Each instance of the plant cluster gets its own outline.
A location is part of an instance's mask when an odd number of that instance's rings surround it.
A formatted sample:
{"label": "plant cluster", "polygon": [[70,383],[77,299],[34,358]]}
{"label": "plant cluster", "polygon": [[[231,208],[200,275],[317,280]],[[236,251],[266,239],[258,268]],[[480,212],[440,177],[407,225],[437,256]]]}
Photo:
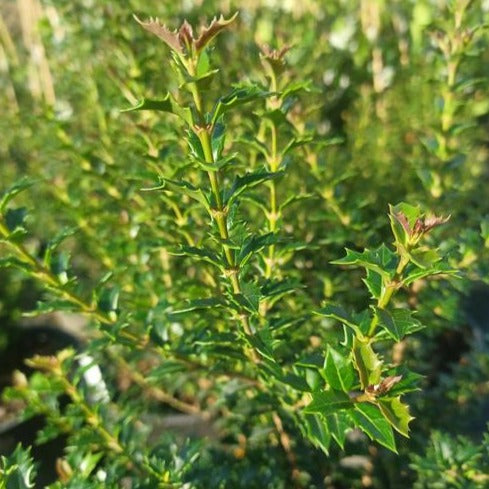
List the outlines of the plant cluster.
{"label": "plant cluster", "polygon": [[[483,378],[489,370],[484,353],[484,324],[475,325],[471,334],[482,338],[479,352],[467,340],[466,361],[442,376],[433,365],[429,346],[436,349],[437,335],[461,320],[455,289],[469,289],[468,279],[485,280],[488,232],[485,203],[475,197],[487,181],[487,153],[483,133],[489,100],[482,90],[487,41],[482,20],[488,15],[482,3],[459,0],[440,6],[396,2],[392,12],[382,2],[361,0],[357,12],[335,1],[328,8],[329,38],[313,23],[322,3],[305,2],[305,11],[279,12],[264,6],[214,19],[204,27],[194,28],[200,11],[166,13],[168,18],[189,17],[174,30],[157,19],[137,15],[129,25],[129,12],[107,0],[86,14],[84,22],[61,25],[56,4],[46,2],[46,22],[38,40],[60,38],[51,47],[63,54],[54,69],[69,68],[52,86],[40,67],[40,89],[25,103],[20,88],[32,74],[14,70],[6,82],[7,123],[17,125],[0,146],[5,162],[5,184],[0,203],[0,263],[20,299],[25,287],[37,288],[31,314],[78,313],[87,318],[82,347],[29,358],[25,364],[35,371],[28,377],[17,370],[3,400],[21,407],[23,419],[42,414],[46,422],[35,438],[38,445],[63,436],[67,445],[55,468],[58,479],[49,488],[146,487],[176,488],[231,487],[404,487],[416,480],[417,487],[428,487],[441,471],[444,487],[486,487],[487,453],[469,440],[434,432],[425,456],[421,440],[434,428],[444,429],[436,420],[437,399],[445,395],[455,407],[440,414],[440,423],[459,409],[475,409],[483,399]],[[0,487],[33,487],[36,472],[28,447],[19,446],[0,462]],[[199,426],[188,438],[166,424],[177,412]],[[15,44],[4,26],[5,56],[15,69]],[[295,18],[291,38],[278,41],[269,30],[287,25]],[[126,19],[104,28],[95,21],[100,14]],[[6,293],[6,323],[14,320],[17,306]],[[93,55],[90,30],[103,46]],[[382,465],[383,458],[394,463],[395,475]],[[362,461],[355,469],[347,468],[355,454]],[[78,11],[67,6],[62,13],[67,19]],[[412,415],[419,419],[409,440]],[[41,194],[46,205],[32,209]],[[81,84],[69,84],[85,71]],[[295,47],[289,43],[309,32]]]}

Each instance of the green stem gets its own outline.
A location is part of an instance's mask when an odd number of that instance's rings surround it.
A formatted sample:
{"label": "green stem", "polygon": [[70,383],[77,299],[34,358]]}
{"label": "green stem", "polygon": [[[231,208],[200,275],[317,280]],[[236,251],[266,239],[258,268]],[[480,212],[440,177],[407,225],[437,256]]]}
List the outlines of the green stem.
{"label": "green stem", "polygon": [[[117,318],[112,317],[101,311],[94,305],[88,303],[78,296],[64,288],[64,284],[59,281],[57,277],[53,274],[27,250],[23,244],[9,241],[10,232],[2,220],[0,215],[0,234],[5,240],[4,242],[10,247],[19,258],[32,267],[33,271],[30,275],[48,286],[55,294],[73,304],[79,312],[96,320],[102,324],[109,325],[113,325],[117,322]],[[149,339],[146,335],[141,338],[126,330],[123,330],[118,333],[127,340],[129,340],[136,348],[145,350],[153,353],[159,357],[169,358],[167,350],[157,347],[148,344]],[[171,358],[184,364],[190,369],[209,369],[209,365],[204,364],[188,358],[177,353],[171,352]],[[257,385],[255,380],[237,372],[226,372],[225,374],[233,378],[238,378],[252,385]]]}
{"label": "green stem", "polygon": [[[391,300],[394,293],[398,290],[399,286],[400,280],[402,273],[409,262],[409,258],[404,254],[402,254],[396,270],[394,278],[390,280],[387,284],[384,284],[379,298],[377,304],[377,308],[381,309],[385,309]],[[376,329],[378,325],[378,316],[374,315],[370,324],[370,325],[367,337],[371,338],[374,336]]]}
{"label": "green stem", "polygon": [[70,398],[74,405],[78,406],[83,412],[86,423],[92,427],[99,435],[102,438],[107,451],[123,458],[132,465],[134,465],[141,473],[146,473],[159,481],[158,487],[162,487],[170,489],[176,487],[174,483],[169,483],[166,479],[166,474],[159,473],[148,463],[144,461],[139,461],[131,455],[128,449],[121,442],[117,437],[112,434],[104,425],[104,423],[99,414],[95,411],[87,404],[74,385],[63,375],[58,374],[56,376],[63,386],[66,393]]}
{"label": "green stem", "polygon": [[[212,150],[211,135],[212,127],[205,124],[205,120],[203,108],[202,98],[197,84],[193,83],[190,87],[198,117],[200,126],[196,132],[196,134],[200,141],[206,163],[212,166],[215,162]],[[227,218],[227,210],[223,204],[219,179],[219,171],[209,171],[207,172],[215,202],[216,207],[213,211],[213,217],[218,227],[220,238],[226,242],[229,238]],[[228,276],[234,293],[239,294],[242,292],[239,277],[239,266],[236,262],[235,257],[233,252],[227,244],[223,243],[222,246],[228,268]],[[241,310],[240,319],[244,332],[251,337],[253,333],[249,320],[249,315],[247,311]],[[255,350],[250,350],[249,356],[256,364],[259,360]],[[189,70],[189,75],[194,76],[194,65],[190,62],[187,66]]]}
{"label": "green stem", "polygon": [[[271,233],[275,233],[278,228],[278,222],[280,219],[280,210],[278,205],[277,190],[276,182],[273,178],[268,184],[269,188],[269,210],[267,214],[268,224],[268,229]],[[277,172],[280,164],[278,148],[278,129],[273,119],[270,124],[271,147],[266,159],[269,172]],[[267,256],[265,260],[265,278],[270,279],[273,274],[276,258],[276,246],[273,244],[269,246]],[[278,88],[277,77],[272,69],[269,73],[270,79],[270,91],[276,93]],[[277,95],[266,101],[270,109],[276,106],[280,104]],[[262,316],[266,316],[269,306],[269,302],[266,298],[262,304],[260,312]]]}

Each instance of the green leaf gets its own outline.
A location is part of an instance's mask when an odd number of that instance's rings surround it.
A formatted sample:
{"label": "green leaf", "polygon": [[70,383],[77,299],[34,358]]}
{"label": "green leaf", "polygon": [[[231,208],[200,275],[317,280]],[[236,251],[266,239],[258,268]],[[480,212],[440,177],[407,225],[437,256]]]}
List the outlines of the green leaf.
{"label": "green leaf", "polygon": [[379,359],[377,355],[373,350],[371,344],[360,341],[357,337],[353,337],[353,348],[352,350],[355,368],[356,368],[359,374],[361,386],[362,389],[366,389],[370,385],[375,385],[379,383],[381,376],[382,363]]}
{"label": "green leaf", "polygon": [[109,313],[117,311],[118,306],[119,294],[120,290],[118,286],[114,287],[108,288],[103,289],[99,297],[98,302],[98,306],[100,310],[104,312]]}
{"label": "green leaf", "polygon": [[419,206],[413,206],[404,202],[401,202],[393,206],[391,204],[389,207],[391,214],[397,214],[402,213],[406,217],[408,222],[411,229],[413,228],[417,220],[422,217],[422,212]]}
{"label": "green leaf", "polygon": [[281,370],[274,357],[271,343],[267,337],[261,336],[257,334],[252,335],[245,335],[246,340],[249,344],[253,348],[265,359],[269,361],[268,366],[270,368],[276,373],[280,372],[280,380],[283,380],[283,376],[281,374]]}
{"label": "green leaf", "polygon": [[317,314],[335,319],[353,329],[358,335],[363,336],[363,334],[358,324],[355,323],[353,319],[348,312],[344,310],[341,306],[331,302],[327,304],[315,313]]}
{"label": "green leaf", "polygon": [[25,272],[29,272],[33,271],[31,265],[18,259],[18,258],[9,256],[9,257],[4,258],[0,258],[0,268],[17,268]]}
{"label": "green leaf", "polygon": [[121,110],[121,112],[129,112],[143,110],[147,110],[168,112],[174,114],[184,121],[187,125],[192,126],[193,124],[193,117],[191,109],[188,107],[182,107],[169,92],[163,99],[155,100],[157,99],[148,99],[144,98],[135,106]]}
{"label": "green leaf", "polygon": [[442,274],[445,275],[453,275],[457,276],[459,271],[451,267],[445,263],[441,262],[430,268],[418,268],[420,267],[410,268],[406,276],[406,277],[403,281],[403,285],[407,286],[414,282],[423,278]]}
{"label": "green leaf", "polygon": [[189,182],[183,180],[177,181],[172,180],[168,179],[162,179],[162,184],[154,188],[142,189],[146,191],[155,190],[168,190],[173,192],[180,193],[186,195],[196,201],[200,203],[210,212],[210,204],[204,192],[201,188],[195,186]]}
{"label": "green leaf", "polygon": [[23,191],[29,188],[37,182],[32,179],[27,177],[23,177],[18,181],[11,186],[6,189],[1,195],[0,200],[0,214],[2,214],[10,200]]}
{"label": "green leaf", "polygon": [[322,370],[324,377],[332,389],[339,390],[345,392],[349,392],[355,383],[355,371],[351,360],[348,355],[339,352],[332,347],[328,346],[324,367]]}
{"label": "green leaf", "polygon": [[68,274],[67,274],[69,266],[70,254],[66,252],[61,252],[53,256],[50,260],[49,266],[50,270],[58,279],[60,283],[64,285],[68,282]]}
{"label": "green leaf", "polygon": [[432,249],[414,249],[409,255],[410,260],[417,266],[422,269],[431,269],[435,264],[441,260],[441,257],[436,250]]}
{"label": "green leaf", "polygon": [[304,136],[306,137],[302,137],[292,138],[281,152],[282,157],[283,157],[292,150],[298,147],[305,145],[313,140],[313,136]]}
{"label": "green leaf", "polygon": [[269,233],[259,236],[253,235],[245,239],[244,243],[239,251],[237,258],[238,263],[242,266],[244,266],[251,256],[266,247],[277,243],[278,237],[273,233]]}
{"label": "green leaf", "polygon": [[14,232],[18,229],[23,229],[24,227],[25,220],[27,216],[27,210],[24,206],[20,208],[9,208],[5,214],[5,222],[10,232]]}
{"label": "green leaf", "polygon": [[188,300],[185,301],[185,305],[175,310],[173,310],[167,315],[171,316],[183,314],[193,311],[202,309],[223,307],[224,303],[221,298],[217,298],[211,297],[212,298],[207,298]]}
{"label": "green leaf", "polygon": [[322,450],[328,455],[329,448],[331,441],[331,435],[329,431],[327,422],[325,420],[321,415],[313,414],[304,414],[304,420],[306,432],[306,435],[313,445]]}
{"label": "green leaf", "polygon": [[30,448],[24,449],[19,442],[15,450],[9,455],[0,457],[0,487],[7,489],[31,489],[35,487],[35,478],[36,474],[35,465],[30,453]]}
{"label": "green leaf", "polygon": [[387,279],[391,279],[394,275],[397,267],[397,255],[383,244],[378,249],[374,250],[370,250],[366,249],[360,253],[346,248],[346,256],[340,259],[331,262],[332,264],[339,265],[358,265],[375,272]]}
{"label": "green leaf", "polygon": [[44,254],[44,263],[49,266],[51,262],[53,252],[57,249],[62,242],[69,237],[73,236],[76,232],[78,228],[72,227],[68,228],[63,228],[54,238],[50,239],[46,246],[46,250]]}
{"label": "green leaf", "polygon": [[310,384],[302,377],[298,375],[292,373],[288,373],[282,377],[282,382],[291,386],[296,390],[304,392],[310,392],[311,390]]}
{"label": "green leaf", "polygon": [[164,359],[162,364],[152,369],[147,376],[147,380],[152,382],[159,383],[161,382],[162,378],[168,375],[173,375],[177,373],[183,372],[187,370],[187,368],[184,363]]}
{"label": "green leaf", "polygon": [[212,133],[211,142],[212,152],[214,161],[218,161],[221,160],[222,154],[224,148],[225,140],[226,133],[224,124],[219,122],[215,124],[214,129]]}
{"label": "green leaf", "polygon": [[129,112],[143,110],[161,111],[173,113],[171,100],[169,92],[164,98],[160,100],[143,98],[134,106],[120,110],[120,112]]}
{"label": "green leaf", "polygon": [[397,342],[398,342],[404,337],[405,333],[405,322],[400,322],[398,323],[391,313],[385,309],[374,307],[375,313],[379,321],[379,325],[384,328],[390,337]]}
{"label": "green leaf", "polygon": [[293,279],[288,279],[284,280],[267,280],[261,288],[261,292],[263,297],[267,297],[272,298],[281,297],[286,294],[296,290],[300,288],[301,284],[297,281]]}
{"label": "green leaf", "polygon": [[[401,338],[419,331],[425,328],[420,321],[413,317],[413,312],[407,309],[395,309],[390,312],[384,311],[390,317],[387,322],[382,322],[385,320],[379,317],[379,323],[383,329],[376,334],[376,339],[384,339],[389,337],[398,342],[399,333],[401,334]],[[391,321],[394,325],[387,326]],[[392,330],[388,330],[390,326]]]}
{"label": "green leaf", "polygon": [[255,85],[242,85],[236,87],[231,93],[220,98],[215,107],[211,117],[211,123],[214,124],[222,115],[236,106],[269,96],[271,92],[267,92]]}
{"label": "green leaf", "polygon": [[201,248],[190,246],[181,246],[175,250],[172,250],[171,254],[178,256],[186,256],[194,258],[197,258],[210,263],[218,267],[221,267],[222,263],[218,255],[211,250],[205,248]]}
{"label": "green leaf", "polygon": [[413,418],[409,413],[409,407],[401,402],[400,397],[398,397],[391,399],[386,399],[378,398],[378,405],[382,413],[389,423],[401,434],[406,437],[409,437],[408,430],[409,432],[409,423]]}
{"label": "green leaf", "polygon": [[394,435],[391,424],[386,419],[378,407],[369,403],[356,403],[354,409],[349,411],[348,414],[361,430],[365,432],[372,440],[376,441],[390,450],[397,453]]}
{"label": "green leaf", "polygon": [[325,416],[329,415],[341,410],[353,408],[353,403],[348,394],[344,392],[331,389],[332,390],[315,392],[312,395],[312,400],[310,404],[304,408],[304,413],[319,413]]}
{"label": "green leaf", "polygon": [[364,282],[368,289],[373,299],[377,300],[381,297],[383,283],[382,276],[378,273],[370,269],[367,269],[366,276],[362,281]]}
{"label": "green leaf", "polygon": [[252,282],[248,281],[241,281],[241,291],[242,295],[246,300],[250,307],[252,312],[258,312],[259,308],[259,304],[261,297],[261,292],[260,287],[256,284]]}
{"label": "green leaf", "polygon": [[348,411],[341,411],[329,415],[324,418],[327,424],[330,433],[333,438],[342,449],[344,448],[344,444],[346,439],[346,435],[347,431],[351,428],[351,422],[347,415]]}
{"label": "green leaf", "polygon": [[278,177],[279,176],[283,175],[283,172],[256,172],[252,173],[246,173],[245,175],[236,177],[230,189],[224,192],[224,201],[227,205],[231,205],[237,197],[247,190],[261,183]]}
{"label": "green leaf", "polygon": [[198,56],[198,61],[196,69],[196,73],[197,77],[199,77],[203,76],[209,72],[210,66],[210,60],[206,49],[202,50],[199,57]]}

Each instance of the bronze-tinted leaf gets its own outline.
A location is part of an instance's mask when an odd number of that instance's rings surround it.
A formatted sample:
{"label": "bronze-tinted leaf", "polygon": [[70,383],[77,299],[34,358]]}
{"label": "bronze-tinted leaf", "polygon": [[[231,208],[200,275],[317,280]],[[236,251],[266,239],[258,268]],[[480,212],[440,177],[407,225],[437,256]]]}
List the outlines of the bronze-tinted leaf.
{"label": "bronze-tinted leaf", "polygon": [[407,234],[410,235],[411,233],[410,225],[406,216],[403,212],[398,212],[393,215],[396,219],[402,226]]}
{"label": "bronze-tinted leaf", "polygon": [[191,46],[194,40],[193,37],[193,31],[192,26],[187,22],[189,21],[185,20],[184,21],[179,30],[178,31],[178,38],[181,44],[185,46]]}
{"label": "bronze-tinted leaf", "polygon": [[424,231],[425,233],[436,227],[445,223],[451,218],[451,214],[445,217],[440,216],[436,216],[432,215],[434,216],[429,216],[425,218],[424,223]]}
{"label": "bronze-tinted leaf", "polygon": [[259,46],[263,57],[268,58],[275,61],[282,61],[286,53],[290,50],[291,46],[289,45],[285,45],[279,49],[275,49],[271,48],[268,44],[264,44]]}
{"label": "bronze-tinted leaf", "polygon": [[[139,19],[136,15],[133,15],[134,19],[146,30],[152,33],[158,37],[164,42],[173,50],[181,54],[183,53],[183,47],[180,38],[180,32],[172,31],[164,25],[160,23],[157,18],[150,18],[148,22],[144,22]],[[181,31],[184,26],[182,25]]]}
{"label": "bronze-tinted leaf", "polygon": [[201,51],[216,35],[234,21],[239,13],[236,12],[231,18],[227,20],[221,15],[219,19],[215,17],[211,22],[209,26],[203,28],[198,38],[194,42],[194,46],[197,52]]}

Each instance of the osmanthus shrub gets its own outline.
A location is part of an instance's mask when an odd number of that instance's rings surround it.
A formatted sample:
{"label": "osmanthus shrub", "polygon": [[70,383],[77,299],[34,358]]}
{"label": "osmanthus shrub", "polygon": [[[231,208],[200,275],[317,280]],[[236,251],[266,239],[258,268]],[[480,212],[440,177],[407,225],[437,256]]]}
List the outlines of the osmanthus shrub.
{"label": "osmanthus shrub", "polygon": [[[403,202],[388,208],[392,239],[361,251],[347,248],[345,256],[335,261],[336,273],[348,276],[350,267],[361,268],[369,302],[353,311],[329,301],[318,309],[304,287],[315,270],[293,264],[297,252],[315,252],[319,245],[305,235],[300,242],[288,232],[287,218],[311,196],[295,193],[287,183],[291,161],[321,145],[321,136],[301,121],[301,95],[311,87],[286,70],[286,47],[261,46],[259,82],[247,81],[225,88],[218,84],[221,69],[212,65],[214,39],[235,23],[237,16],[217,18],[196,33],[187,21],[174,31],[154,19],[135,19],[150,35],[148,42],[160,42],[161,70],[173,70],[174,77],[165,93],[144,98],[123,116],[140,120],[149,141],[152,127],[163,121],[167,126],[170,151],[141,156],[140,187],[132,209],[121,199],[121,208],[106,219],[114,236],[104,249],[105,263],[114,265],[92,288],[77,278],[65,246],[75,230],[63,230],[40,248],[28,233],[28,211],[15,205],[21,192],[34,192],[37,183],[24,178],[5,191],[0,202],[1,265],[20,269],[40,283],[46,292],[37,312],[67,311],[85,314],[90,325],[84,351],[63,350],[54,356],[34,356],[27,363],[39,371],[28,379],[18,374],[16,386],[6,391],[5,398],[25,402],[24,417],[43,413],[47,423],[38,436],[39,443],[66,434],[68,447],[56,466],[59,479],[51,488],[140,487],[310,487],[319,476],[308,460],[318,447],[328,456],[335,444],[344,448],[348,433],[358,428],[376,443],[396,453],[396,436],[408,437],[411,417],[404,395],[418,389],[419,376],[393,354],[394,346],[424,327],[408,305],[406,293],[416,281],[436,275],[453,273],[427,235],[448,220]],[[35,472],[26,449],[19,448],[1,461],[2,487],[31,487]],[[174,411],[199,419],[207,436],[186,441],[158,426]],[[99,364],[105,376],[96,385],[87,381],[87,371]],[[133,174],[115,183],[120,194],[134,186]]]}

